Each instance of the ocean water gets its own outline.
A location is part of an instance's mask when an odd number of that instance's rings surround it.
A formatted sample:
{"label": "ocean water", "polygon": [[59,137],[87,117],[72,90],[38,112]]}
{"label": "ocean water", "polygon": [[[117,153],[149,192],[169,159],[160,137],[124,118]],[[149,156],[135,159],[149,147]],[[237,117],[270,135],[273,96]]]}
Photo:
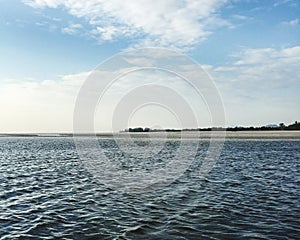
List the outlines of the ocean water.
{"label": "ocean water", "polygon": [[[169,185],[149,192],[127,193],[106,186],[89,172],[79,158],[72,138],[66,137],[0,137],[0,239],[201,239],[300,239],[300,140],[268,140],[258,139],[244,140],[232,139],[225,142],[220,158],[209,174],[202,178],[196,177],[193,173],[200,164],[209,142],[205,140],[200,140],[199,148],[195,159],[190,168],[178,179]],[[126,165],[122,154],[118,154],[114,140],[110,139],[100,139],[99,144],[105,146],[107,155]],[[162,154],[171,154],[173,148],[176,149],[176,138],[167,142],[167,152]],[[157,162],[156,155],[153,155],[153,167]],[[150,161],[144,166],[152,166]],[[161,164],[168,159],[166,155]],[[136,142],[142,146],[143,142]]]}

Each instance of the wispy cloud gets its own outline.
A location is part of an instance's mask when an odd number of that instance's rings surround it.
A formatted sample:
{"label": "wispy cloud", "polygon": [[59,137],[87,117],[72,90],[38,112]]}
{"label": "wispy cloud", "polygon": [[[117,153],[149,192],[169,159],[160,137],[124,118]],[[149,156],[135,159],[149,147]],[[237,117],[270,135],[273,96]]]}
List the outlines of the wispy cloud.
{"label": "wispy cloud", "polygon": [[77,23],[78,24],[72,23],[70,24],[69,25],[69,26],[62,28],[62,32],[67,34],[74,35],[72,34],[77,34],[83,27],[82,25]]}
{"label": "wispy cloud", "polygon": [[300,100],[298,92],[300,85],[300,45],[295,47],[280,49],[268,48],[246,49],[238,53],[233,55],[233,63],[221,66],[212,66],[206,69],[214,78],[222,94],[227,116],[228,123],[234,125],[242,123],[246,125],[266,123],[279,121],[292,122],[299,118],[298,104]]}
{"label": "wispy cloud", "polygon": [[234,14],[233,16],[232,14],[232,18],[236,19],[237,20],[246,20],[250,19],[250,17],[243,15]]}
{"label": "wispy cloud", "polygon": [[[55,8],[62,7],[68,10],[70,14],[87,22],[92,29],[89,33],[104,41],[123,37],[131,38],[138,43],[145,45],[160,46],[168,46],[173,45],[178,47],[189,46],[193,45],[206,38],[210,35],[215,28],[227,26],[232,26],[229,22],[221,18],[218,13],[219,9],[227,0],[206,0],[202,1],[188,0],[184,1],[170,0],[166,1],[154,0],[143,0],[139,1],[123,0],[113,0],[109,1],[101,0],[82,1],[76,0],[69,0],[65,1],[55,0],[24,0],[23,2],[35,8]],[[65,32],[73,32],[74,28],[65,28]]]}
{"label": "wispy cloud", "polygon": [[14,81],[2,82],[0,86],[0,107],[3,114],[0,121],[0,132],[57,132],[72,131],[72,118],[75,100],[80,87],[84,80],[88,76],[88,72],[62,76],[59,80],[46,80],[39,82],[33,81],[29,79],[22,81]]}
{"label": "wispy cloud", "polygon": [[298,19],[289,20],[291,21],[286,21],[282,22],[282,24],[291,26],[295,26],[299,25],[299,19],[297,18]]}
{"label": "wispy cloud", "polygon": [[[229,124],[258,124],[262,122],[277,121],[290,122],[296,120],[299,112],[290,110],[296,108],[299,101],[298,91],[300,84],[300,45],[295,47],[279,49],[269,48],[247,49],[235,54],[231,64],[220,66],[205,65],[202,67],[213,76],[223,96]],[[72,117],[77,94],[84,80],[89,76],[90,72],[79,73],[60,76],[60,80],[46,80],[39,82],[34,82],[30,79],[19,82],[12,81],[2,82],[0,89],[0,108],[5,114],[1,117],[0,132],[19,131],[57,132],[62,131],[72,131]],[[114,107],[122,96],[134,86],[139,85],[153,83],[172,88],[182,96],[187,97],[188,102],[196,109],[204,126],[209,126],[209,121],[205,117],[205,106],[199,103],[197,96],[193,93],[185,82],[178,78],[159,71],[148,73],[138,71],[129,75],[125,75],[112,85],[104,97],[101,110],[96,117],[101,124],[100,131],[109,130],[111,126],[110,117],[113,113]],[[148,64],[152,66],[152,60],[132,55],[125,59],[128,63],[135,64],[139,63],[143,65]],[[95,79],[101,79],[112,72],[96,72]],[[193,73],[189,65],[177,66]],[[261,114],[260,119],[257,118],[257,114]],[[110,71],[117,71],[121,73],[120,69]]]}
{"label": "wispy cloud", "polygon": [[221,82],[232,83],[236,86],[243,86],[246,91],[260,86],[260,89],[266,89],[295,86],[300,84],[300,46],[296,46],[294,47],[281,49],[279,50],[272,48],[246,49],[232,56],[237,59],[230,65],[216,67],[212,70],[215,72],[219,72],[218,77]]}
{"label": "wispy cloud", "polygon": [[274,7],[278,7],[282,5],[286,5],[290,7],[294,7],[298,5],[296,4],[300,3],[296,0],[277,0],[273,5]]}

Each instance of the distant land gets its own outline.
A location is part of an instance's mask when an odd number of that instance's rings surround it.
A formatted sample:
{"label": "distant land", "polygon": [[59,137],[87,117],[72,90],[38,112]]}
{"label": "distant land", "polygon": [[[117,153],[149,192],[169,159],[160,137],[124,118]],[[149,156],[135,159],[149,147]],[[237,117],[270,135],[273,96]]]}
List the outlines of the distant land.
{"label": "distant land", "polygon": [[296,120],[294,123],[287,126],[283,123],[278,124],[278,125],[274,124],[270,124],[265,126],[257,127],[249,126],[251,127],[244,127],[240,126],[223,128],[221,127],[200,128],[188,129],[152,129],[147,127],[143,128],[144,127],[139,127],[129,128],[122,131],[123,132],[171,132],[200,131],[235,131],[233,132],[240,131],[274,131],[279,130],[277,131],[284,130],[300,130],[300,123]]}
{"label": "distant land", "polygon": [[196,135],[201,131],[201,138],[210,138],[213,131],[215,133],[220,132],[221,136],[223,136],[222,132],[226,131],[226,138],[247,139],[258,138],[273,139],[300,139],[300,123],[297,121],[294,123],[286,126],[285,124],[281,123],[277,125],[275,124],[270,124],[265,126],[257,127],[239,127],[241,126],[223,128],[219,127],[188,129],[155,129],[139,127],[131,128],[126,129],[117,133],[109,132],[103,133],[99,132],[93,133],[76,133],[78,134],[70,133],[0,133],[0,137],[51,137],[49,138],[58,137],[74,137],[72,136],[85,137],[96,136],[102,138],[112,138],[116,137],[119,138],[136,137],[138,138],[149,137],[149,133],[158,138],[165,137],[165,135],[160,133],[167,132],[169,138],[196,138],[200,136]]}

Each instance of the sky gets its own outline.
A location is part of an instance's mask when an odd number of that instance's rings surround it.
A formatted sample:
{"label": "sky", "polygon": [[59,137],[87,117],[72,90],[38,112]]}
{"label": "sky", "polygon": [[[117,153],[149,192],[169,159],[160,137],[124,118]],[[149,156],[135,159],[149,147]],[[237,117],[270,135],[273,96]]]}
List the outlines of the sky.
{"label": "sky", "polygon": [[[300,120],[299,104],[300,70],[300,2],[296,0],[159,0],[109,0],[91,0],[87,1],[71,0],[0,0],[0,124],[0,133],[56,132],[71,132],[73,128],[73,115],[76,99],[82,85],[91,72],[103,62],[117,54],[126,51],[148,47],[166,48],[188,56],[203,67],[213,80],[222,99],[226,116],[226,126],[258,126],[283,123],[290,124]],[[210,112],[205,106],[205,101],[194,94],[181,81],[177,76],[161,71],[144,71],[127,75],[111,90],[99,105],[95,115],[95,130],[100,131],[111,131],[114,109],[128,90],[146,83],[162,83],[166,86],[172,87],[184,97],[194,110],[200,128],[212,126]],[[128,121],[128,126],[197,127],[178,125],[175,114],[160,107],[150,106],[139,110]]]}

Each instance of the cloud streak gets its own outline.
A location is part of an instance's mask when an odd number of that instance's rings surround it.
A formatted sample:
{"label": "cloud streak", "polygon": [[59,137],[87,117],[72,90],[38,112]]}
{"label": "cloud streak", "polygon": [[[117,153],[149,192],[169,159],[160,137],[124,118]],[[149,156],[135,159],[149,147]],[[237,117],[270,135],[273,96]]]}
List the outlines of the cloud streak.
{"label": "cloud streak", "polygon": [[[245,124],[258,124],[262,122],[267,123],[271,121],[282,121],[289,123],[299,119],[298,104],[300,100],[298,92],[300,85],[300,46],[290,47],[278,50],[273,48],[246,49],[232,56],[234,61],[230,64],[221,66],[212,66],[207,70],[214,78],[222,94],[228,119],[229,124],[235,125],[241,122]],[[235,119],[240,119],[238,123]]]}
{"label": "cloud streak", "polygon": [[286,25],[294,27],[298,25],[299,25],[299,19],[297,18],[289,21],[284,21],[283,24]]}
{"label": "cloud streak", "polygon": [[163,46],[186,47],[191,46],[205,39],[211,34],[213,30],[219,27],[230,26],[230,23],[220,17],[217,11],[225,4],[226,0],[205,0],[201,1],[193,0],[187,0],[183,1],[171,0],[162,1],[158,0],[143,0],[139,1],[123,0],[110,0],[112,1],[100,0],[83,1],[75,0],[23,0],[24,3],[35,8],[64,8],[72,15],[86,21],[91,29],[90,34],[95,37],[100,41],[108,41],[125,37],[133,40],[140,46]]}
{"label": "cloud streak", "polygon": [[80,24],[76,24],[73,23],[69,24],[69,26],[62,28],[62,32],[67,34],[74,35],[72,34],[76,34],[84,27]]}

